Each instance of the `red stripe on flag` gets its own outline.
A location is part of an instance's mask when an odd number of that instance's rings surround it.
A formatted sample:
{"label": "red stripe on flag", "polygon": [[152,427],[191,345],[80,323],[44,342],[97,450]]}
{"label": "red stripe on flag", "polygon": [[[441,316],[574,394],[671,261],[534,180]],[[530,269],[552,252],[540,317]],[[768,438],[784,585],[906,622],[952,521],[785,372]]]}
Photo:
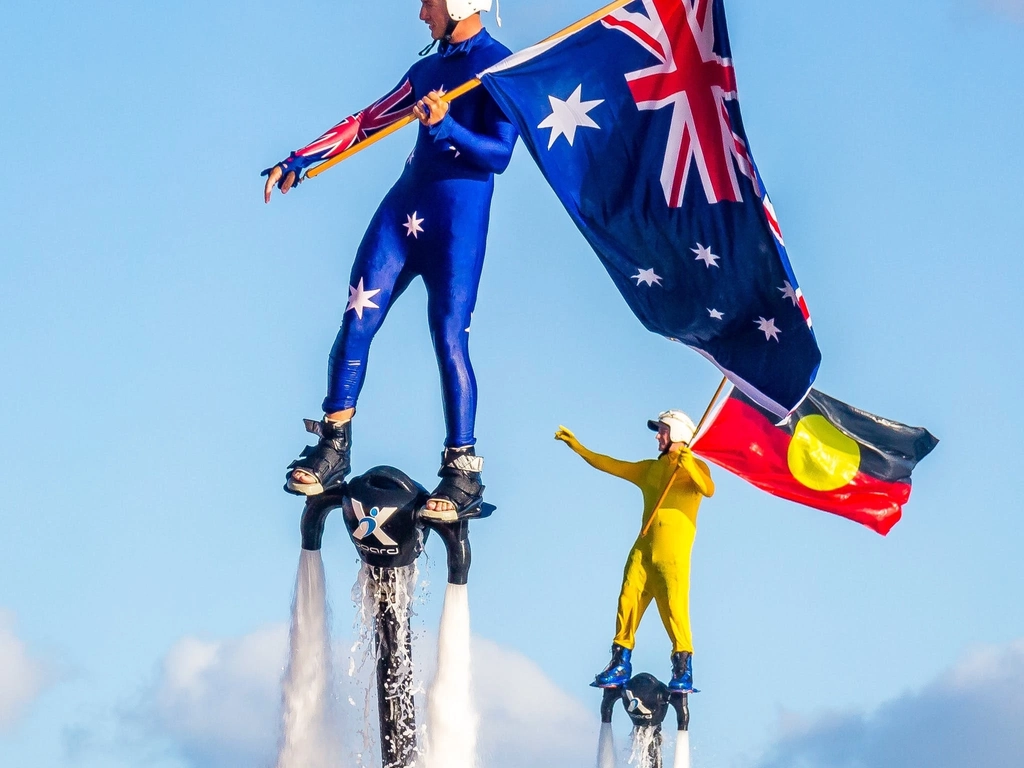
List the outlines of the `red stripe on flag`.
{"label": "red stripe on flag", "polygon": [[660,51],[659,56],[664,63],[666,59],[664,51],[664,45],[636,24],[626,20],[618,18],[613,15],[609,15],[602,20],[603,24],[608,27],[616,27],[621,29],[634,38],[643,45],[647,46],[653,51]]}
{"label": "red stripe on flag", "polygon": [[807,321],[810,326],[811,320],[809,309],[805,300],[802,294],[798,292],[798,304],[801,311],[805,320]]}
{"label": "red stripe on flag", "polygon": [[693,446],[694,452],[740,477],[770,494],[834,514],[864,525],[885,536],[902,516],[902,507],[909,499],[911,488],[910,484],[887,482],[859,472],[848,485],[834,491],[818,491],[803,485],[794,476],[788,465],[788,454],[791,436],[751,406],[729,397],[712,423]]}

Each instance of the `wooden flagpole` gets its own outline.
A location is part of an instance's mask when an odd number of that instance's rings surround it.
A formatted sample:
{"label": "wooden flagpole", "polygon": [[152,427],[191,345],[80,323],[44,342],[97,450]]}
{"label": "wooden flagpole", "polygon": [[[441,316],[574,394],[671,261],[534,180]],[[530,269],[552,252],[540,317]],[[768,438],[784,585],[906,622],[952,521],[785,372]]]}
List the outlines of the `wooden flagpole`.
{"label": "wooden flagpole", "polygon": [[[314,178],[323,172],[412,123],[417,120],[411,113],[338,155],[308,170],[305,178]],[[616,0],[537,44],[540,45],[577,32],[626,5],[633,0]],[[475,78],[444,94],[444,100],[449,102],[473,90],[483,83],[479,78]]]}
{"label": "wooden flagpole", "polygon": [[[646,536],[650,529],[671,488],[677,477],[681,468],[678,461],[653,511],[651,516],[643,530],[641,536]],[[710,415],[718,399],[724,390],[728,382],[728,378],[724,377],[710,402],[704,414],[695,429],[693,436],[686,445],[687,449],[694,441]]]}

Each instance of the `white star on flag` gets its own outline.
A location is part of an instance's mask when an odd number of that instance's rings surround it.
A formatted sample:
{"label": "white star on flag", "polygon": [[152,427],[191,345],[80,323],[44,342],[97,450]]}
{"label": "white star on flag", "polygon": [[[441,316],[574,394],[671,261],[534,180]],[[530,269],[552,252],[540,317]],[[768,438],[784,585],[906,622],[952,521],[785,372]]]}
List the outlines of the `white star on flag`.
{"label": "white star on flag", "polygon": [[710,318],[716,320],[720,320],[724,319],[724,314],[716,309],[710,307],[708,310]]}
{"label": "white star on flag", "polygon": [[640,269],[638,274],[631,277],[631,279],[637,280],[637,285],[646,284],[649,286],[660,285],[662,278],[656,274],[653,268],[648,269]]}
{"label": "white star on flag", "polygon": [[754,321],[758,326],[758,330],[765,333],[766,337],[766,341],[773,339],[778,342],[781,331],[775,326],[774,319],[766,319],[763,317],[759,317],[758,321]]}
{"label": "white star on flag", "polygon": [[418,234],[423,232],[424,230],[421,225],[425,220],[421,218],[418,218],[418,213],[414,211],[411,215],[407,216],[407,222],[403,225],[407,230],[407,237],[411,236],[418,240]]}
{"label": "white star on flag", "polygon": [[346,312],[354,309],[359,319],[362,319],[364,309],[370,308],[379,309],[379,305],[370,300],[382,291],[378,289],[367,291],[364,287],[364,281],[361,277],[357,286],[350,286],[350,295]]}
{"label": "white star on flag", "polygon": [[690,250],[697,255],[695,260],[704,262],[708,268],[713,267],[719,268],[717,262],[721,257],[713,254],[710,247],[706,247],[699,243],[697,243],[697,248]]}
{"label": "white star on flag", "polygon": [[783,298],[792,301],[793,307],[798,306],[799,300],[796,291],[788,280],[784,282],[784,287],[777,289],[783,294]]}
{"label": "white star on flag", "polygon": [[600,130],[600,126],[588,115],[589,111],[602,104],[604,100],[598,100],[582,102],[581,99],[582,83],[567,100],[563,101],[550,94],[549,99],[552,110],[552,114],[539,124],[538,128],[551,128],[551,133],[548,148],[550,150],[559,136],[565,136],[570,146],[573,146],[577,128],[582,127],[592,128]]}

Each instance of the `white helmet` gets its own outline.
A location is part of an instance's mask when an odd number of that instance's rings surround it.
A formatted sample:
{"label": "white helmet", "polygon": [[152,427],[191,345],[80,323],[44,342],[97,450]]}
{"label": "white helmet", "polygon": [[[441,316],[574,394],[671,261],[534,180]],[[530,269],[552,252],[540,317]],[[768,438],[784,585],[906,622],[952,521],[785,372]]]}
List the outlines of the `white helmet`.
{"label": "white helmet", "polygon": [[695,426],[691,419],[683,412],[679,410],[669,410],[660,414],[657,420],[648,420],[648,427],[653,431],[657,431],[660,424],[664,424],[669,430],[669,437],[672,443],[683,443],[688,444],[694,439]]}
{"label": "white helmet", "polygon": [[458,22],[468,18],[476,13],[484,11],[490,11],[492,6],[492,0],[446,0],[448,13],[453,21]]}

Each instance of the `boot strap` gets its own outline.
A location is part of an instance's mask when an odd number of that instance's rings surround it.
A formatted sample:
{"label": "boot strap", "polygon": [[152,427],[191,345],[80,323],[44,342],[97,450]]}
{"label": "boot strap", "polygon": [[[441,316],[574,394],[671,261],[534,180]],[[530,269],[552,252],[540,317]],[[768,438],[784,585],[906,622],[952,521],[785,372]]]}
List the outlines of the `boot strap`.
{"label": "boot strap", "polygon": [[483,457],[472,455],[468,453],[459,453],[453,460],[445,461],[445,468],[451,468],[463,472],[478,473],[482,472],[484,462]]}
{"label": "boot strap", "polygon": [[471,499],[479,495],[482,489],[481,485],[478,481],[463,474],[459,473],[444,476],[437,490],[447,494],[451,494],[456,491],[462,495],[462,499],[450,499],[457,502],[457,506],[461,506]]}

